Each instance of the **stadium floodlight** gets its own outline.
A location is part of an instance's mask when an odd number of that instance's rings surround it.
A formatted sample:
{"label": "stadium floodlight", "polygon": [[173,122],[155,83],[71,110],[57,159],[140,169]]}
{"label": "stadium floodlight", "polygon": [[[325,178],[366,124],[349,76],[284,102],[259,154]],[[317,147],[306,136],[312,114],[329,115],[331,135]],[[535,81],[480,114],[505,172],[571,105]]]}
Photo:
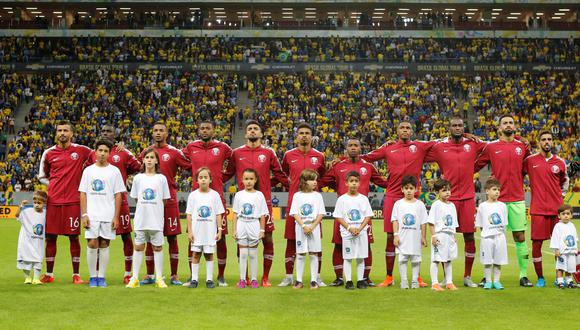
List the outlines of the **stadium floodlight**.
{"label": "stadium floodlight", "polygon": [[293,11],[293,8],[282,8],[283,11]]}
{"label": "stadium floodlight", "polygon": [[4,10],[12,10],[12,7],[3,7]]}
{"label": "stadium floodlight", "polygon": [[558,13],[554,13],[555,16],[564,16],[568,13],[559,12]]}
{"label": "stadium floodlight", "polygon": [[507,19],[513,19],[511,20],[515,19],[518,19],[518,17],[514,16],[508,16]]}
{"label": "stadium floodlight", "polygon": [[224,8],[213,8],[214,11],[219,10],[217,11],[221,10],[222,11],[226,9]]}
{"label": "stadium floodlight", "polygon": [[120,8],[120,10],[131,10],[131,8]]}
{"label": "stadium floodlight", "polygon": [[492,13],[492,16],[496,16],[501,14],[500,13]]}
{"label": "stadium floodlight", "polygon": [[509,14],[512,15],[518,15],[518,16],[522,14],[519,12],[513,12]]}
{"label": "stadium floodlight", "polygon": [[422,8],[421,11],[432,11],[432,9],[428,8]]}
{"label": "stadium floodlight", "polygon": [[452,8],[446,8],[445,11],[456,11],[456,9]]}
{"label": "stadium floodlight", "polygon": [[316,11],[316,8],[305,8],[306,11]]}
{"label": "stadium floodlight", "polygon": [[9,14],[13,14],[15,12],[11,11],[6,12]]}
{"label": "stadium floodlight", "polygon": [[545,14],[543,12],[539,12],[535,14],[538,16],[542,16]]}
{"label": "stadium floodlight", "polygon": [[88,12],[84,11],[81,11],[77,12],[77,14],[88,14]]}
{"label": "stadium floodlight", "polygon": [[101,7],[95,9],[98,11],[103,11],[107,10],[107,8]]}
{"label": "stadium floodlight", "polygon": [[492,10],[492,11],[499,12],[503,11],[503,9],[499,8],[495,8],[493,9]]}
{"label": "stadium floodlight", "polygon": [[559,16],[554,16],[556,17],[551,17],[552,20],[558,20],[563,18]]}
{"label": "stadium floodlight", "polygon": [[237,11],[239,12],[235,12],[239,15],[242,14],[240,15],[248,14],[248,12],[246,11]]}
{"label": "stadium floodlight", "polygon": [[476,12],[480,10],[478,9],[470,8],[472,9],[467,9],[468,12]]}
{"label": "stadium floodlight", "polygon": [[410,9],[406,8],[400,8],[397,10],[402,11],[410,11]]}
{"label": "stadium floodlight", "polygon": [[39,8],[35,7],[26,7],[26,10],[36,10]]}
{"label": "stadium floodlight", "polygon": [[387,9],[383,8],[375,8],[375,11],[384,11]]}
{"label": "stadium floodlight", "polygon": [[62,14],[62,11],[53,11],[53,14]]}
{"label": "stadium floodlight", "polygon": [[397,12],[397,15],[406,15],[410,13],[404,12]]}
{"label": "stadium floodlight", "polygon": [[562,9],[558,9],[558,11],[563,12],[569,12],[570,10],[571,9],[563,8]]}

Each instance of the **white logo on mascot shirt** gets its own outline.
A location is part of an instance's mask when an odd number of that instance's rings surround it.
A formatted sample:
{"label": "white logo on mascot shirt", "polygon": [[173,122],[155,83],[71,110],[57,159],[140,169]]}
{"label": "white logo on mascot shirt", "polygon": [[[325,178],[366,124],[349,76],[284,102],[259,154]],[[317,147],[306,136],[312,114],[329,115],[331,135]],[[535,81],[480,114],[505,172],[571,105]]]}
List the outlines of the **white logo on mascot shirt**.
{"label": "white logo on mascot shirt", "polygon": [[560,172],[560,169],[557,165],[553,165],[551,169],[553,173],[557,174],[558,173]]}
{"label": "white logo on mascot shirt", "polygon": [[121,159],[119,155],[113,155],[112,160],[113,162],[118,163],[119,163]]}
{"label": "white logo on mascot shirt", "polygon": [[516,147],[515,150],[515,151],[517,155],[521,155],[522,153],[522,149],[520,147]]}
{"label": "white logo on mascot shirt", "polygon": [[311,162],[314,166],[315,165],[318,163],[318,159],[315,157],[311,157]]}
{"label": "white logo on mascot shirt", "polygon": [[360,170],[360,174],[364,176],[365,175],[368,173],[367,169],[363,167],[361,167]]}
{"label": "white logo on mascot shirt", "polygon": [[262,154],[261,153],[258,157],[258,161],[262,163],[264,163],[266,160],[266,156]]}
{"label": "white logo on mascot shirt", "polygon": [[216,147],[212,149],[212,153],[214,156],[218,156],[220,152],[219,148]]}
{"label": "white logo on mascot shirt", "polygon": [[170,155],[168,154],[163,154],[162,156],[162,160],[166,162],[170,160]]}
{"label": "white logo on mascot shirt", "polygon": [[70,156],[72,160],[77,160],[79,157],[78,153],[74,152],[70,154]]}
{"label": "white logo on mascot shirt", "polygon": [[417,151],[417,147],[415,145],[411,145],[409,148],[409,150],[411,153],[415,153]]}
{"label": "white logo on mascot shirt", "polygon": [[465,152],[469,152],[471,149],[470,145],[467,145],[467,144],[463,146],[463,148]]}

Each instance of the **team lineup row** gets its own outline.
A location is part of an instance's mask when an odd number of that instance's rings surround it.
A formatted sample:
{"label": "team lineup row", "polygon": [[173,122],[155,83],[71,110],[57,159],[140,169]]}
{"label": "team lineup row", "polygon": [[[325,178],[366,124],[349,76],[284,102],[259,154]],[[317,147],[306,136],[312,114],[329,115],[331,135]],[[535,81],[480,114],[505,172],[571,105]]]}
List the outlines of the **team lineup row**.
{"label": "team lineup row", "polygon": [[[401,242],[400,229],[391,222],[395,203],[404,197],[402,181],[407,176],[419,179],[423,162],[438,162],[444,178],[450,182],[451,195],[449,199],[456,208],[458,228],[465,238],[465,286],[477,286],[471,279],[471,269],[475,255],[475,208],[472,174],[490,163],[493,175],[502,187],[499,201],[506,203],[508,223],[516,242],[521,286],[533,286],[527,277],[528,249],[524,239],[526,224],[522,173],[527,172],[530,178],[532,191],[532,233],[534,264],[538,278],[537,286],[545,286],[541,263],[541,246],[543,241],[550,238],[567,183],[565,163],[551,152],[552,136],[549,132],[539,134],[540,152],[531,156],[529,146],[515,138],[515,124],[512,116],[502,116],[499,121],[500,140],[487,143],[464,135],[462,118],[450,119],[449,138],[428,142],[411,140],[412,124],[403,120],[397,125],[398,141],[389,143],[366,155],[361,155],[360,141],[350,138],[346,144],[346,157],[326,169],[323,155],[312,147],[312,128],[304,123],[297,127],[297,148],[286,152],[281,165],[273,151],[261,145],[262,129],[257,122],[248,121],[246,125],[246,144],[234,150],[222,142],[213,140],[213,123],[205,121],[198,125],[199,140],[194,141],[181,151],[167,145],[167,127],[160,122],[153,126],[154,149],[159,157],[159,169],[168,182],[170,196],[164,207],[164,233],[169,243],[172,284],[180,284],[177,275],[178,252],[176,236],[181,233],[174,178],[179,167],[196,172],[206,166],[211,176],[209,187],[218,193],[224,208],[223,183],[235,175],[240,193],[245,189],[244,170],[252,169],[259,184],[257,188],[264,197],[269,218],[271,214],[271,187],[279,182],[289,188],[289,211],[293,209],[292,197],[299,191],[300,175],[308,168],[316,172],[318,186],[335,186],[339,197],[350,191],[345,176],[353,170],[359,174],[359,194],[368,195],[369,181],[386,188],[384,207],[384,229],[387,234],[386,258],[388,275],[379,286],[388,286],[394,283],[392,274],[395,257],[395,245]],[[82,195],[78,193],[84,168],[98,160],[98,154],[83,146],[72,144],[73,128],[68,122],[57,124],[57,145],[45,151],[41,159],[40,179],[48,185],[48,202],[46,210],[46,250],[47,272],[42,282],[52,282],[57,235],[68,235],[71,242],[74,282],[82,283],[78,271],[80,256],[79,236],[80,232],[79,214],[83,223],[90,221]],[[304,257],[297,245],[301,240],[295,224],[301,222],[289,212],[286,219],[286,276],[280,286],[293,284],[294,263],[296,256],[299,274],[303,269]],[[115,232],[123,237],[126,259],[126,282],[130,282],[132,247],[128,209],[125,196],[120,193],[118,213],[111,218],[120,220]],[[343,268],[343,256],[356,249],[343,242],[340,232],[348,229],[340,227],[335,221],[333,264],[337,278],[332,285],[343,285],[343,276],[349,281],[350,269]],[[128,174],[138,171],[142,163],[127,151],[117,147],[107,155],[108,161],[120,170],[121,182],[125,182]],[[264,243],[264,272],[261,286],[270,286],[268,277],[273,258],[272,221],[265,221],[260,235]],[[102,267],[101,257],[108,260],[108,239],[89,236],[88,262],[99,259],[99,272]],[[217,236],[218,283],[224,286],[225,246],[226,221],[222,221],[222,231]],[[158,245],[146,251],[147,276],[143,283],[155,283],[155,259],[160,253]],[[362,266],[361,286],[374,285],[369,279],[371,257],[357,258],[357,271]],[[385,160],[389,174],[388,178],[380,177],[370,161]],[[114,140],[114,127],[104,126],[102,132],[102,138]],[[137,254],[145,241],[155,238],[147,236],[135,239]],[[256,259],[254,245],[244,245],[251,261]],[[194,268],[202,251],[193,251]],[[426,286],[418,275],[412,279],[419,285]],[[240,261],[247,255],[240,248]],[[319,253],[311,263],[320,263]],[[193,190],[201,188],[195,181]],[[139,158],[144,162],[142,152]]]}

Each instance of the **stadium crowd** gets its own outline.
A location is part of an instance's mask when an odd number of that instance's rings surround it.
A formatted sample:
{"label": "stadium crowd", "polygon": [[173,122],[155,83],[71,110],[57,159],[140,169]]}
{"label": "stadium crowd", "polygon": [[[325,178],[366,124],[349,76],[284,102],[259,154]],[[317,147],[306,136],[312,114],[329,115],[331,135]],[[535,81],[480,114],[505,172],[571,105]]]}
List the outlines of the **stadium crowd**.
{"label": "stadium crowd", "polygon": [[8,37],[0,38],[0,62],[56,61],[61,62],[98,62],[102,63],[125,62],[188,62],[192,63],[215,62],[246,62],[250,63],[271,62],[348,62],[361,61],[384,62],[447,62],[470,63],[574,63],[580,62],[580,43],[573,39],[506,39],[498,38],[476,39],[368,38],[297,38],[279,39],[235,38],[227,35],[219,37],[189,38],[108,37],[56,38],[22,37]]}

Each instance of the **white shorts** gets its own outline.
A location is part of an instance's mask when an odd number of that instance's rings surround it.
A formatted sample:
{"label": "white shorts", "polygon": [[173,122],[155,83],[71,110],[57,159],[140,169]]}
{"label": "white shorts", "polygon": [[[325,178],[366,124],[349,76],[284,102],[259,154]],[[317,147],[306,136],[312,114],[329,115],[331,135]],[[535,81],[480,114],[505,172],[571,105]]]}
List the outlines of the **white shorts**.
{"label": "white shorts", "polygon": [[19,260],[17,260],[17,269],[26,270],[31,271],[29,270],[35,269],[39,271],[42,269],[42,263],[40,262],[34,262]]}
{"label": "white shorts", "polygon": [[239,245],[252,247],[258,245],[260,241],[260,224],[259,220],[250,221],[246,221],[238,220],[236,228],[237,242]]}
{"label": "white shorts", "polygon": [[368,257],[368,234],[362,230],[358,236],[342,237],[342,251],[343,259],[349,260],[354,259],[364,259]]}
{"label": "white shorts", "polygon": [[575,273],[576,271],[577,257],[575,254],[566,254],[564,255],[560,255],[562,256],[556,258],[556,270],[559,270],[570,273]]}
{"label": "white shorts", "polygon": [[90,227],[85,230],[85,239],[94,239],[101,238],[110,240],[114,240],[116,237],[116,231],[112,227],[112,222],[90,221]]}
{"label": "white shorts", "polygon": [[440,232],[435,235],[439,241],[439,243],[436,247],[431,244],[431,262],[446,262],[457,259],[457,245],[455,237],[453,233]]}
{"label": "white shorts", "polygon": [[164,238],[163,231],[151,230],[135,230],[135,245],[142,245],[149,242],[154,246],[163,246]]}
{"label": "white shorts", "polygon": [[489,237],[482,237],[480,245],[480,262],[484,265],[504,265],[508,264],[507,245],[505,235],[502,233]]}
{"label": "white shorts", "polygon": [[320,223],[310,234],[304,234],[303,228],[296,222],[295,229],[296,249],[296,253],[301,254],[312,252],[321,252],[321,242]]}
{"label": "white shorts", "polygon": [[422,256],[420,255],[399,254],[398,254],[398,261],[404,263],[408,262],[409,260],[412,264],[415,263],[421,263],[422,259]]}
{"label": "white shorts", "polygon": [[215,253],[216,246],[214,245],[191,245],[191,251],[196,252],[202,252],[205,254],[211,254]]}

